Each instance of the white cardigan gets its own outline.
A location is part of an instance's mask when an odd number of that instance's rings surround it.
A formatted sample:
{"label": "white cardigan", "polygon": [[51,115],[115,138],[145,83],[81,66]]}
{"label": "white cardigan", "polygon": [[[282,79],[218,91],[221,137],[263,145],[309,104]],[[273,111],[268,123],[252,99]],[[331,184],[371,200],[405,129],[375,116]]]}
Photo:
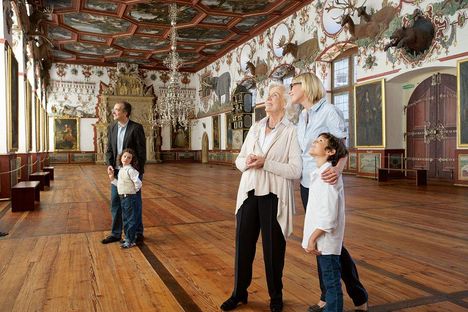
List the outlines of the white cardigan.
{"label": "white cardigan", "polygon": [[[266,122],[266,117],[251,127],[239,154],[236,160],[236,166],[242,173],[241,179],[238,191],[236,207],[236,214],[243,203],[248,196],[248,191],[255,190],[255,196],[261,196],[268,195],[270,192],[278,196],[278,206],[277,219],[282,230],[283,234],[286,238],[292,233],[293,225],[292,219],[294,211],[294,197],[293,180],[300,178],[302,169],[301,151],[298,142],[295,126],[285,118],[277,125],[276,134],[266,152],[264,154],[259,144],[260,131],[262,128],[262,124]],[[263,168],[257,169],[248,169],[246,165],[246,159],[249,154],[261,155],[265,157],[265,162]]]}

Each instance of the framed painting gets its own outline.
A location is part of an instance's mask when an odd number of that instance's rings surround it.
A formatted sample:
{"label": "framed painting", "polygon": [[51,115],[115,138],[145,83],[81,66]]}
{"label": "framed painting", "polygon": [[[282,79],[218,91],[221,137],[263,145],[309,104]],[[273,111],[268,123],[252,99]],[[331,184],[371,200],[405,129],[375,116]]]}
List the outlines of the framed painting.
{"label": "framed painting", "polygon": [[215,150],[219,150],[220,148],[220,141],[221,135],[220,130],[220,115],[215,115],[217,116],[212,116],[212,120],[213,140],[213,149]]}
{"label": "framed painting", "polygon": [[40,110],[40,150],[43,151],[45,150],[45,111],[43,107],[41,107]]}
{"label": "framed painting", "polygon": [[354,86],[354,98],[355,106],[354,110],[355,120],[355,147],[371,147],[380,148],[385,147],[385,79],[379,79]]}
{"label": "framed painting", "polygon": [[226,113],[226,149],[232,149],[233,141],[233,117],[232,113]]}
{"label": "framed painting", "polygon": [[459,154],[458,157],[458,180],[467,181],[468,181],[468,154]]}
{"label": "framed painting", "polygon": [[19,143],[19,129],[18,125],[19,121],[19,110],[18,95],[19,97],[18,89],[19,85],[18,78],[18,64],[10,46],[6,44],[6,59],[7,73],[6,82],[8,118],[8,147],[10,151],[17,151]]}
{"label": "framed painting", "polygon": [[349,154],[349,158],[348,162],[349,166],[349,169],[354,170],[358,169],[357,168],[357,154],[355,153],[350,152]]}
{"label": "framed painting", "polygon": [[32,151],[33,145],[33,135],[32,128],[33,130],[32,120],[33,122],[32,107],[33,99],[32,88],[29,82],[27,80],[26,85],[26,125],[27,129],[26,131],[27,151]]}
{"label": "framed painting", "polygon": [[54,149],[57,151],[79,151],[79,118],[60,117],[56,117],[54,120]]}
{"label": "framed painting", "polygon": [[190,149],[190,126],[186,129],[182,126],[178,124],[177,123],[176,127],[171,126],[171,149]]}
{"label": "framed painting", "polygon": [[361,173],[376,174],[378,169],[379,167],[380,169],[380,154],[376,153],[359,153],[359,172]]}
{"label": "framed painting", "polygon": [[36,151],[40,151],[40,129],[41,125],[40,124],[40,108],[41,106],[39,98],[36,95],[35,97],[35,109],[34,113],[35,121],[35,142]]}
{"label": "framed painting", "polygon": [[457,116],[458,114],[457,127],[458,131],[457,132],[457,146],[460,148],[464,148],[468,147],[468,59],[458,61],[457,68]]}

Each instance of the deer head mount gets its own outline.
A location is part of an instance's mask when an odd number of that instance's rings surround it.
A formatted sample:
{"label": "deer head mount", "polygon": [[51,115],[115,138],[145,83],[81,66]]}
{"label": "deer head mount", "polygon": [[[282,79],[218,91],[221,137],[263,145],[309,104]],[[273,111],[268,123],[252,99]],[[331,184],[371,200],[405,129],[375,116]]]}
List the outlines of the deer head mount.
{"label": "deer head mount", "polygon": [[[388,27],[392,19],[397,15],[399,8],[389,5],[384,7],[373,14],[368,14],[366,11],[365,1],[360,7],[356,7],[356,2],[351,0],[341,2],[340,0],[335,0],[333,4],[327,8],[328,11],[334,8],[339,8],[344,10],[344,13],[339,23],[343,26],[347,25],[349,31],[351,35],[350,41],[353,41],[366,38],[378,38]],[[359,24],[355,24],[352,18],[355,12],[363,21]]]}
{"label": "deer head mount", "polygon": [[296,40],[295,44],[291,42],[286,42],[286,37],[282,36],[277,46],[278,47],[283,49],[282,55],[284,56],[291,52],[296,61],[309,59],[315,56],[319,50],[319,44],[317,31],[314,32],[314,37],[298,45]]}
{"label": "deer head mount", "polygon": [[47,20],[53,13],[53,6],[41,7],[35,7],[33,12],[28,16],[28,12],[27,7],[29,5],[26,0],[18,0],[16,4],[18,8],[20,20],[23,30],[26,35],[31,35],[37,33],[44,34],[43,30],[41,27],[41,22]]}
{"label": "deer head mount", "polygon": [[250,61],[246,62],[246,67],[252,76],[257,78],[266,77],[266,75],[268,71],[268,66],[264,61],[260,61],[258,57],[257,60],[256,65],[254,64]]}
{"label": "deer head mount", "polygon": [[29,32],[41,32],[42,34],[42,28],[41,30],[40,23],[45,20],[46,20],[52,15],[53,11],[53,6],[50,7],[38,8],[33,11],[33,12],[29,17]]}

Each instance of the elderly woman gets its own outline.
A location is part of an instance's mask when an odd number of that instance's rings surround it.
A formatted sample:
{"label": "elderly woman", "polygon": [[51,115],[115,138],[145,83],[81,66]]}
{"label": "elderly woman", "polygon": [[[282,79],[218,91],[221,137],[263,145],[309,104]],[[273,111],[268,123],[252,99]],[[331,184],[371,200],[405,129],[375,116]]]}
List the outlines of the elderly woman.
{"label": "elderly woman", "polygon": [[[316,75],[312,73],[304,73],[293,78],[290,88],[291,104],[302,104],[304,110],[300,113],[297,128],[298,137],[302,155],[303,165],[301,183],[301,198],[303,203],[304,209],[306,209],[309,195],[310,175],[317,167],[315,161],[309,153],[312,142],[318,137],[320,133],[328,132],[339,138],[345,139],[346,137],[344,118],[341,112],[335,106],[328,103],[325,97],[325,91],[323,85]],[[340,256],[341,272],[341,277],[345,284],[348,294],[352,299],[356,307],[356,311],[367,311],[367,306],[368,294],[359,279],[357,269],[351,256],[343,245]],[[326,171],[322,173],[322,178],[325,182],[333,184],[336,183],[337,177],[343,170],[346,163],[346,158],[342,158],[335,167],[330,168]],[[321,276],[322,269],[317,262],[321,292],[321,297],[319,303],[308,308],[308,312],[320,312],[326,307],[326,295],[325,290]]]}
{"label": "elderly woman", "polygon": [[283,307],[282,292],[282,275],[284,263],[286,244],[286,239],[292,232],[292,219],[294,207],[293,194],[293,180],[299,178],[301,174],[301,155],[295,128],[285,117],[285,108],[287,101],[287,95],[284,85],[270,85],[268,98],[265,103],[266,117],[252,126],[236,160],[236,166],[242,173],[240,184],[237,197],[236,216],[237,223],[236,237],[235,278],[234,290],[231,297],[221,305],[221,309],[226,311],[235,309],[239,303],[247,303],[248,294],[247,290],[252,280],[252,267],[256,251],[256,245],[260,230],[262,234],[263,251],[267,282],[270,299],[270,311],[282,311]]}

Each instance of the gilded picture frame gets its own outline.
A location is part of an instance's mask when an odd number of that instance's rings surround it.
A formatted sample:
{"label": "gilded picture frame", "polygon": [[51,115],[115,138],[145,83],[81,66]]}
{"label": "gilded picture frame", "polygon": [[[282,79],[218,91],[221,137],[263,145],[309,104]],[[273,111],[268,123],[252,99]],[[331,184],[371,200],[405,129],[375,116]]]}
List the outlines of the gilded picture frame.
{"label": "gilded picture frame", "polygon": [[32,150],[33,152],[33,135],[32,131],[33,127],[32,122],[33,121],[32,108],[33,99],[32,88],[29,82],[27,80],[26,85],[26,133],[27,151],[31,152]]}
{"label": "gilded picture frame", "polygon": [[379,79],[359,84],[354,86],[354,113],[355,147],[358,148],[362,147],[369,148],[383,148],[386,146],[385,123],[385,79]]}
{"label": "gilded picture frame", "polygon": [[212,120],[213,140],[213,150],[219,150],[221,146],[221,142],[220,115],[214,115],[216,116],[212,116]]}
{"label": "gilded picture frame", "polygon": [[468,154],[459,154],[458,157],[458,180],[464,181],[468,181]]}
{"label": "gilded picture frame", "polygon": [[19,86],[18,71],[18,63],[16,59],[10,46],[6,44],[5,46],[6,50],[6,65],[7,69],[6,74],[6,97],[7,103],[8,125],[8,149],[10,152],[14,152],[18,150],[19,144],[19,103],[18,99],[19,95],[18,90]]}
{"label": "gilded picture frame", "polygon": [[457,62],[457,131],[457,148],[468,148],[468,59],[464,59]]}
{"label": "gilded picture frame", "polygon": [[54,117],[54,151],[79,151],[79,118],[67,117]]}
{"label": "gilded picture frame", "polygon": [[225,134],[226,132],[226,149],[228,149],[228,150],[232,149],[233,141],[233,114],[231,113],[227,113],[225,114],[226,118],[226,129]]}
{"label": "gilded picture frame", "polygon": [[376,174],[379,167],[380,169],[381,165],[381,155],[378,153],[360,153],[358,154],[359,160],[359,173],[374,174]]}
{"label": "gilded picture frame", "polygon": [[171,149],[175,149],[190,150],[191,143],[190,132],[190,126],[186,129],[178,124],[177,123],[176,127],[171,126]]}
{"label": "gilded picture frame", "polygon": [[35,121],[35,141],[36,139],[35,145],[35,149],[37,152],[40,151],[40,126],[41,128],[40,121],[40,108],[41,106],[39,98],[38,98],[36,94],[35,99],[35,109],[34,113]]}

